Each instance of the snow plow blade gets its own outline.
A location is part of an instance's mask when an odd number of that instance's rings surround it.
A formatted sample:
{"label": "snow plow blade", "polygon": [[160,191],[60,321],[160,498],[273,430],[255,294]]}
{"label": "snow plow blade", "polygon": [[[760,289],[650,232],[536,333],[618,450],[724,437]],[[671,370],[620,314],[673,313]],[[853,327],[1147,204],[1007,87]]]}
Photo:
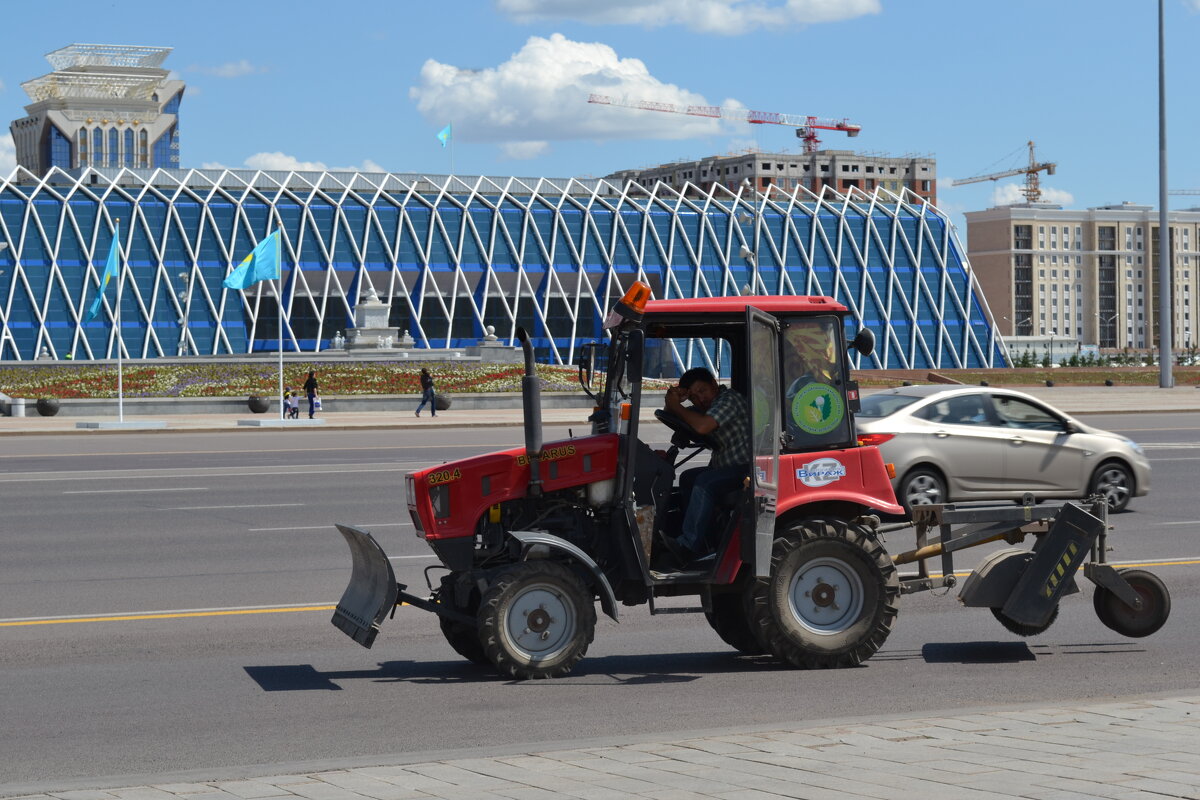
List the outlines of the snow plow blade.
{"label": "snow plow blade", "polygon": [[396,605],[399,590],[392,567],[385,553],[370,533],[347,525],[337,524],[337,528],[348,544],[352,557],[352,573],[350,581],[331,619],[331,623],[367,649],[371,647],[382,622]]}

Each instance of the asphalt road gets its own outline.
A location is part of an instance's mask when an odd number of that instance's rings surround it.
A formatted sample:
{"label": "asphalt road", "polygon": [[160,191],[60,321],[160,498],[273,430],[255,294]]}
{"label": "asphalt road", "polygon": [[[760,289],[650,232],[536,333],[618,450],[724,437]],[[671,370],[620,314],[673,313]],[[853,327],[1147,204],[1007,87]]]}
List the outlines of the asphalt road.
{"label": "asphalt road", "polygon": [[[677,731],[878,713],[941,710],[1044,700],[1058,702],[1144,693],[1195,693],[1200,589],[1194,473],[1200,458],[1200,414],[1091,416],[1088,421],[1129,435],[1146,445],[1154,466],[1154,491],[1115,519],[1113,560],[1151,564],[1173,592],[1173,619],[1160,634],[1143,640],[1123,639],[1098,623],[1087,589],[1064,601],[1060,620],[1044,635],[1023,641],[1003,630],[985,610],[960,608],[953,596],[906,596],[893,634],[879,654],[860,669],[800,673],[733,654],[698,615],[650,616],[644,608],[623,609],[619,626],[602,616],[590,653],[569,678],[548,682],[509,682],[454,655],[430,615],[401,608],[370,651],[358,647],[328,623],[329,611],[349,577],[348,553],[332,522],[351,522],[372,530],[393,558],[399,581],[424,586],[423,569],[435,563],[406,520],[402,483],[406,469],[519,442],[520,428],[420,431],[240,431],[232,433],[22,437],[6,440],[0,459],[0,704],[0,797],[25,786],[202,768],[218,773],[243,765],[345,760],[381,754],[568,740],[633,732]],[[908,549],[911,540],[897,537],[888,549]]]}

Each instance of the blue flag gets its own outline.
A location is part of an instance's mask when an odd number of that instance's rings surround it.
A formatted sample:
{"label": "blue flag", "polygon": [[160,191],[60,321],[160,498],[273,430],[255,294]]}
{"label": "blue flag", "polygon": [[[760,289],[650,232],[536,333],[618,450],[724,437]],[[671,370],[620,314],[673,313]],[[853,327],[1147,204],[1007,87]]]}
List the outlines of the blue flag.
{"label": "blue flag", "polygon": [[222,283],[227,289],[244,290],[263,280],[280,278],[280,232],[277,230],[259,243],[254,249]]}
{"label": "blue flag", "polygon": [[452,127],[450,123],[437,134],[438,141],[439,140],[444,149],[451,137]]}
{"label": "blue flag", "polygon": [[99,312],[106,287],[111,278],[117,278],[119,274],[119,219],[114,228],[113,236],[108,257],[98,293],[90,307],[83,322],[91,322]]}

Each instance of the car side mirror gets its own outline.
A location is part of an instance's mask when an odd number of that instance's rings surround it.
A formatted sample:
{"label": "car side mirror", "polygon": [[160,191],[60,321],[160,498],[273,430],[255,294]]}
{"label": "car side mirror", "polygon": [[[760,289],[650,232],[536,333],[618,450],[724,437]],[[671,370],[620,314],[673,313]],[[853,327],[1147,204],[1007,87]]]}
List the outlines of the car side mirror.
{"label": "car side mirror", "polygon": [[869,356],[874,352],[876,341],[874,333],[870,329],[864,328],[858,331],[851,344],[852,347],[863,356]]}

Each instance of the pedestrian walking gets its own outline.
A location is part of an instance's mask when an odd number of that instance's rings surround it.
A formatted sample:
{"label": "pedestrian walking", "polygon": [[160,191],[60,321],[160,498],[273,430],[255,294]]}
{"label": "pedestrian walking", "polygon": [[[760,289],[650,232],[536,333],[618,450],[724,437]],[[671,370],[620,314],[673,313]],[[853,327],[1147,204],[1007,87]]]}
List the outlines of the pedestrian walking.
{"label": "pedestrian walking", "polygon": [[431,375],[426,368],[422,368],[419,376],[422,393],[422,399],[415,412],[415,416],[420,417],[421,409],[429,402],[430,408],[431,416],[436,417],[436,408],[434,382]]}
{"label": "pedestrian walking", "polygon": [[318,382],[315,377],[315,371],[309,371],[306,381],[303,385],[303,389],[306,394],[308,401],[308,418],[313,420],[315,411],[318,407],[317,395],[318,387]]}

